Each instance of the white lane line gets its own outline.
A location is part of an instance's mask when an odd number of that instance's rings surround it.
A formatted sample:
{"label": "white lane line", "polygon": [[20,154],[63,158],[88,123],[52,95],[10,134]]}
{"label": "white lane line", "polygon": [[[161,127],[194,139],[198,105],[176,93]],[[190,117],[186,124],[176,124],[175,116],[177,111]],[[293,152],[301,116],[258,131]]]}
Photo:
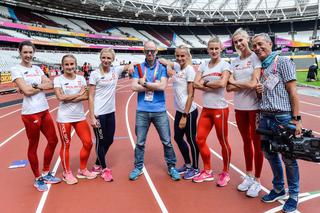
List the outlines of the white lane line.
{"label": "white lane line", "polygon": [[[10,115],[16,112],[21,111],[21,108],[18,109],[4,115],[0,116],[0,119]],[[56,97],[51,97],[46,100],[49,100],[54,98]]]}
{"label": "white lane line", "polygon": [[[320,194],[315,194],[313,195],[307,196],[300,199],[299,198],[299,203],[312,199],[318,197],[320,197]],[[264,213],[274,213],[280,211],[282,209],[283,205],[276,207],[275,208],[270,210]],[[236,167],[231,164],[229,165],[239,173],[243,175],[246,175],[243,172]],[[210,147],[210,151],[215,155],[222,160],[222,157],[213,150]],[[263,191],[267,192],[267,193],[271,192],[269,190],[262,186]],[[237,127],[237,125],[229,121],[228,122],[228,123],[236,127]],[[277,200],[282,204],[286,203],[282,200]],[[299,196],[300,197],[304,195],[306,193],[300,193]],[[202,108],[203,107],[196,103],[196,105],[200,108]],[[296,211],[296,213],[299,213],[299,211]],[[319,134],[318,132],[317,134]]]}
{"label": "white lane line", "polygon": [[122,93],[130,93],[128,92],[132,93],[134,91],[130,90],[125,90],[123,91],[117,92],[117,94]]}
{"label": "white lane line", "polygon": [[[43,209],[44,206],[49,192],[51,188],[51,184],[48,185],[48,190],[42,194],[42,196],[40,200],[37,208],[36,213],[42,213]],[[52,173],[54,176],[58,168],[61,161],[60,157],[59,156],[52,171]],[[71,133],[71,139],[73,135],[74,135],[75,131],[74,129]],[[88,114],[89,110],[87,110],[85,114],[86,115]],[[120,87],[119,89],[121,89]],[[116,90],[118,90],[117,88]]]}
{"label": "white lane line", "polygon": [[[36,213],[41,213],[45,204],[47,197],[51,188],[52,184],[48,184],[48,190],[44,192],[43,193],[40,200],[37,208]],[[56,162],[52,171],[52,174],[55,175],[61,161],[60,157],[59,156]],[[71,138],[72,138],[75,132],[74,128],[71,133]],[[85,115],[87,115],[89,111],[86,111]],[[60,141],[60,138],[59,139]]]}
{"label": "white lane line", "polygon": [[[22,104],[22,102],[20,103],[18,103],[7,106],[1,107],[0,109],[3,109],[11,107]],[[54,97],[48,96],[50,97],[46,99],[49,100],[55,98],[55,95],[51,95]]]}
{"label": "white lane line", "polygon": [[[315,198],[320,197],[320,194],[312,194],[314,195],[310,195],[302,198],[298,200],[298,202],[299,204]],[[279,206],[278,206],[263,213],[275,213],[281,211],[283,207],[283,205]]]}
{"label": "white lane line", "polygon": [[[126,79],[126,80],[120,82],[118,79],[117,87],[118,86],[124,86],[122,85],[126,84],[131,81],[130,79]],[[131,86],[131,83],[130,84]]]}
{"label": "white lane line", "polygon": [[313,117],[320,118],[320,116],[309,113],[301,111],[299,112],[302,114],[308,115]]}
{"label": "white lane line", "polygon": [[[0,148],[8,142],[13,138],[19,134],[26,129],[24,128],[21,129],[17,132],[15,133],[4,141],[0,143]],[[115,90],[119,90],[126,87],[130,86],[132,85],[128,85],[121,87]],[[52,112],[54,111],[59,108],[57,107],[55,108],[54,109],[49,112]],[[55,98],[56,97],[53,97],[49,99]]]}
{"label": "white lane line", "polygon": [[10,115],[21,110],[22,109],[18,109],[16,110],[15,110],[11,112],[1,116],[0,115],[0,119]]}
{"label": "white lane line", "polygon": [[118,90],[131,86],[131,84],[129,85],[122,86],[116,89],[117,90]]}
{"label": "white lane line", "polygon": [[[232,168],[241,175],[244,176],[246,176],[246,174],[234,165],[231,163],[230,162],[230,167]],[[220,155],[212,149],[210,148],[209,148],[212,154],[213,154],[217,157],[222,160],[222,156]],[[265,187],[261,184],[261,189],[267,193],[268,194],[271,192]],[[237,127],[237,125],[232,122],[228,121],[228,123],[235,127]],[[281,203],[282,204],[284,204],[284,201],[283,200],[279,200],[277,201]],[[196,103],[195,103],[199,108],[203,108],[203,107]]]}
{"label": "white lane line", "polygon": [[[302,114],[303,114],[313,117],[320,118],[320,116],[309,113],[301,111],[299,112]],[[229,101],[225,101],[228,103],[232,105],[235,105],[231,102]]]}
{"label": "white lane line", "polygon": [[[308,113],[300,111],[301,114],[310,115],[308,116],[320,118],[320,116]],[[320,132],[319,132],[312,130],[312,132],[318,135],[320,135]],[[235,105],[229,101],[226,102],[232,105]]]}
{"label": "white lane line", "polygon": [[[25,127],[21,129],[8,138],[4,141],[0,143],[0,148],[10,141],[10,140],[19,134],[26,129],[25,128]],[[56,110],[57,109],[59,108],[57,107],[55,108],[51,110],[50,109],[50,113]]]}
{"label": "white lane line", "polygon": [[318,104],[316,104],[308,102],[302,101],[298,101],[301,103],[307,104],[308,105],[320,107],[320,105]]}
{"label": "white lane line", "polygon": [[[163,213],[168,213],[168,211],[158,192],[149,175],[146,168],[144,166],[143,168],[143,173],[146,179],[153,194],[160,208]],[[128,115],[128,109],[129,103],[131,99],[135,93],[132,93],[128,99],[128,100],[126,104],[126,112],[125,110],[126,118],[126,123],[127,129],[132,147],[135,149],[135,145],[133,137],[131,132]]]}

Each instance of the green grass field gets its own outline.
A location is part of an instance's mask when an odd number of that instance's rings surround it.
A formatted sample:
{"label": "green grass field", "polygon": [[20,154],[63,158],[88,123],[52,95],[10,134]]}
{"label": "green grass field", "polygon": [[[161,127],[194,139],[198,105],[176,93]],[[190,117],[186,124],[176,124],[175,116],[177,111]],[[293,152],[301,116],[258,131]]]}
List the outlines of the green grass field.
{"label": "green grass field", "polygon": [[[297,73],[297,77],[298,83],[309,85],[316,86],[320,87],[320,80],[319,80],[312,82],[306,82],[307,71],[298,71]],[[318,72],[319,74],[319,69]]]}

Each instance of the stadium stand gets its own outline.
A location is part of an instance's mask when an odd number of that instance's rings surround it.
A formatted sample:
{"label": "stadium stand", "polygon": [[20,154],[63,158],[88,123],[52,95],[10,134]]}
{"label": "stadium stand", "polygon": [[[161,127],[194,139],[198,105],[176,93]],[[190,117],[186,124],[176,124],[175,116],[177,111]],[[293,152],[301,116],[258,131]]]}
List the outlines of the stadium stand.
{"label": "stadium stand", "polygon": [[35,13],[33,13],[27,10],[20,8],[15,8],[14,11],[19,21],[29,23],[31,23],[43,25],[55,27],[62,27],[62,26],[57,24],[49,19],[44,18],[44,16],[41,16]]}
{"label": "stadium stand", "polygon": [[[35,63],[37,64],[60,65],[62,56],[66,54],[71,52],[65,52],[45,51],[36,51],[34,58]],[[9,71],[12,66],[20,62],[18,51],[14,50],[1,50],[2,54],[0,56],[0,71]],[[85,62],[90,62],[95,69],[100,65],[99,53],[79,53],[73,52],[73,53],[77,59],[79,67]],[[144,55],[140,53],[141,54],[123,53],[118,53],[116,56],[115,65],[118,65],[124,62],[126,63],[133,62],[140,62],[144,60]]]}
{"label": "stadium stand", "polygon": [[3,6],[0,5],[0,16],[1,16],[5,18],[10,18],[10,15],[7,7]]}
{"label": "stadium stand", "polygon": [[129,27],[119,27],[118,29],[129,34],[131,37],[135,37],[141,39],[142,41],[146,41],[149,40],[149,39],[140,33],[140,32],[133,28]]}
{"label": "stadium stand", "polygon": [[313,31],[296,31],[296,34],[294,36],[294,40],[297,41],[302,42],[311,43],[310,38],[312,37]]}
{"label": "stadium stand", "polygon": [[50,19],[56,23],[70,30],[78,32],[85,32],[84,30],[77,25],[72,22],[66,18],[62,17],[55,16],[51,15],[43,15],[46,17]]}
{"label": "stadium stand", "polygon": [[30,37],[22,33],[20,33],[14,30],[4,29],[5,28],[0,28],[0,32],[1,32],[7,35],[17,38],[30,39]]}
{"label": "stadium stand", "polygon": [[89,19],[85,21],[88,25],[96,31],[102,33],[100,32],[104,32],[108,30],[109,29],[113,28],[113,23],[108,22],[99,20],[93,20]]}
{"label": "stadium stand", "polygon": [[192,47],[197,48],[206,48],[206,45],[199,42],[199,39],[193,35],[179,35],[185,40],[186,40],[190,42]]}
{"label": "stadium stand", "polygon": [[71,18],[67,19],[69,20],[78,26],[84,31],[91,33],[96,33],[98,32],[94,29],[83,20],[75,19]]}

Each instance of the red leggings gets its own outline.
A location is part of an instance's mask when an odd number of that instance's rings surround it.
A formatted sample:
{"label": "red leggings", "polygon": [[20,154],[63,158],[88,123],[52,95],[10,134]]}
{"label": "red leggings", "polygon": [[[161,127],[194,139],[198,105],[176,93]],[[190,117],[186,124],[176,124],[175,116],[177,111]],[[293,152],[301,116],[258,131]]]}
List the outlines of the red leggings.
{"label": "red leggings", "polygon": [[203,108],[199,119],[197,133],[197,142],[199,149],[204,165],[204,170],[211,170],[210,151],[208,146],[206,140],[210,132],[214,125],[217,135],[219,141],[222,149],[223,165],[224,163],[223,171],[228,172],[231,158],[231,150],[230,146],[228,142],[228,120],[229,110],[228,108],[222,109],[215,109]]}
{"label": "red leggings", "polygon": [[48,110],[33,114],[25,115],[21,115],[23,123],[24,123],[29,143],[28,150],[28,158],[33,173],[36,178],[40,176],[38,156],[37,155],[37,150],[39,142],[40,134],[40,130],[44,135],[48,142],[44,152],[43,171],[47,172],[50,168],[50,164],[53,157],[54,151],[58,142],[54,125],[54,123]]}
{"label": "red leggings", "polygon": [[235,110],[235,114],[237,125],[243,140],[244,145],[243,143],[244,154],[246,166],[246,171],[253,171],[253,161],[254,159],[255,169],[255,176],[256,178],[260,178],[263,162],[263,153],[261,149],[260,136],[255,131],[258,125],[258,115],[259,111],[257,110],[246,111],[242,110]]}
{"label": "red leggings", "polygon": [[82,121],[69,123],[58,123],[57,122],[59,131],[62,144],[60,151],[60,156],[62,163],[62,164],[64,171],[70,171],[70,156],[69,152],[71,139],[71,127],[73,127],[83,144],[83,145],[80,152],[80,169],[82,170],[87,168],[87,163],[90,153],[92,146],[92,142],[90,129],[88,124],[86,120]]}

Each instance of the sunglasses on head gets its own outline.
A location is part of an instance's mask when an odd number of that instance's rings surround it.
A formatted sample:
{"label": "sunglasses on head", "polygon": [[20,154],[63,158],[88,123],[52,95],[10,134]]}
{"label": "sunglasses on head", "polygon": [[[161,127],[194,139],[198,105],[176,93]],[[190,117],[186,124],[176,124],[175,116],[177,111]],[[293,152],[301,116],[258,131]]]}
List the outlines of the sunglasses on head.
{"label": "sunglasses on head", "polygon": [[149,53],[153,55],[154,53],[155,55],[156,50],[144,50],[145,55],[146,54],[150,54]]}

